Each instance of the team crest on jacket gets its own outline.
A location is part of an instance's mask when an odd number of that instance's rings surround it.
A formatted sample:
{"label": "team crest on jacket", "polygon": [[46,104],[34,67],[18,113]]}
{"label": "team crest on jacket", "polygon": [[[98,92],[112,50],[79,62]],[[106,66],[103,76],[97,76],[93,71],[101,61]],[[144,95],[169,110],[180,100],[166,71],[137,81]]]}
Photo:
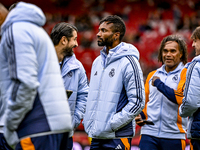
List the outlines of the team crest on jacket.
{"label": "team crest on jacket", "polygon": [[109,73],[109,76],[112,77],[115,75],[115,69],[113,67]]}
{"label": "team crest on jacket", "polygon": [[177,74],[171,79],[176,82],[178,79],[178,75]]}
{"label": "team crest on jacket", "polygon": [[71,71],[67,73],[68,78],[69,77],[72,77],[72,72]]}

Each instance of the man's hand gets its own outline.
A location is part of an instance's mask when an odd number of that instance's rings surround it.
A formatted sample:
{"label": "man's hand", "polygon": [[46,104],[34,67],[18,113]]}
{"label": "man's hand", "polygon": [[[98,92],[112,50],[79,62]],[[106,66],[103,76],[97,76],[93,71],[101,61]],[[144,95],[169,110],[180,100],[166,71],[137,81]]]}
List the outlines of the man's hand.
{"label": "man's hand", "polygon": [[144,123],[140,114],[139,115],[135,117],[136,124],[140,126],[142,126],[146,124],[147,123]]}
{"label": "man's hand", "polygon": [[161,78],[157,76],[153,76],[152,81],[152,86],[154,86],[154,82],[156,79],[160,79]]}

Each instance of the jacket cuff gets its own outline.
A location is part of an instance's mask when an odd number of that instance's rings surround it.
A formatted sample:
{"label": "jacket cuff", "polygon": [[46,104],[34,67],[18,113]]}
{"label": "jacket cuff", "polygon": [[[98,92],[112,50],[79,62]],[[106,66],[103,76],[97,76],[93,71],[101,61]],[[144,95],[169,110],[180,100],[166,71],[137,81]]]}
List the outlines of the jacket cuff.
{"label": "jacket cuff", "polygon": [[156,79],[154,82],[154,85],[157,87],[162,81],[160,79]]}
{"label": "jacket cuff", "polygon": [[140,114],[143,120],[147,119],[146,118],[143,112],[143,110]]}

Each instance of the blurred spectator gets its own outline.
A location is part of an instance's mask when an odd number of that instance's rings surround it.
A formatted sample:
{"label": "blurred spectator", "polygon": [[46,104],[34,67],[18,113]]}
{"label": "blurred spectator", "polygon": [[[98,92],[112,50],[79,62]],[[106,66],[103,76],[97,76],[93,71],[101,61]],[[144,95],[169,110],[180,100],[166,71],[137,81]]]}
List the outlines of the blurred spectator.
{"label": "blurred spectator", "polygon": [[175,4],[174,4],[172,9],[173,11],[173,18],[174,22],[177,27],[180,26],[182,18],[182,13],[178,6]]}
{"label": "blurred spectator", "polygon": [[75,21],[75,26],[78,28],[79,32],[86,31],[87,30],[91,30],[92,28],[92,24],[90,20],[90,19],[87,14],[83,14],[85,15],[77,16],[77,17]]}
{"label": "blurred spectator", "polygon": [[[198,10],[200,3],[194,0],[190,0],[186,2],[182,1],[174,1],[170,0],[166,2],[153,0],[135,1],[137,0],[125,0],[127,1],[118,0],[112,1],[114,0],[76,0],[76,4],[71,1],[64,8],[64,10],[60,9],[58,11],[54,9],[48,11],[48,13],[46,12],[47,21],[44,27],[49,34],[55,24],[61,21],[67,22],[77,26],[80,32],[78,37],[79,47],[75,50],[81,52],[91,50],[97,50],[99,49],[96,43],[95,35],[98,31],[98,24],[99,20],[109,15],[116,14],[120,15],[124,19],[127,26],[127,32],[123,40],[132,43],[137,43],[136,46],[140,46],[139,50],[146,53],[141,53],[141,58],[145,58],[144,61],[148,68],[153,69],[151,62],[151,52],[159,46],[159,43],[163,37],[173,33],[186,34],[184,33],[191,34],[193,29],[200,25],[200,14]],[[65,10],[72,8],[74,11],[69,13]],[[82,9],[76,5],[77,3],[82,4]],[[90,69],[85,71],[90,72]],[[49,2],[53,4],[55,2]],[[151,46],[148,44],[151,43]],[[145,12],[149,12],[148,14]],[[148,53],[148,57],[146,56]],[[38,0],[34,1],[37,2]]]}

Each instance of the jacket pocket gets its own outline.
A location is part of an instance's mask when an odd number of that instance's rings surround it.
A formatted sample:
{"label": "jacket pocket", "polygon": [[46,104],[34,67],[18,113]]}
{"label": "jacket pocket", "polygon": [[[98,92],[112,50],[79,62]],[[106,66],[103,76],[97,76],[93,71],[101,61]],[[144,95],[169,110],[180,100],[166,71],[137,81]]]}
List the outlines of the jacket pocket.
{"label": "jacket pocket", "polygon": [[111,128],[110,123],[106,123],[106,124],[103,125],[105,126],[98,124],[98,126],[95,126],[95,129],[92,134],[93,137],[102,138],[104,138],[108,136],[108,135],[113,133],[113,130]]}
{"label": "jacket pocket", "polygon": [[115,136],[118,137],[132,137],[134,134],[133,130],[133,126],[132,121],[126,125],[115,132]]}

